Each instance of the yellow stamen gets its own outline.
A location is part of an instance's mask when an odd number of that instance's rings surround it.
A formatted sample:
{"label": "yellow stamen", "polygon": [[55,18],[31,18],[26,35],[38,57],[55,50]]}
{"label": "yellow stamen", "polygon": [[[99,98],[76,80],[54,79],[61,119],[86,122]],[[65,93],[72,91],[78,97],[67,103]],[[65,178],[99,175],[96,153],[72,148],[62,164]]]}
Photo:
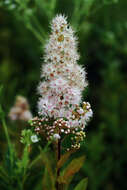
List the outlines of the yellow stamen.
{"label": "yellow stamen", "polygon": [[61,42],[64,40],[64,36],[62,35],[61,34],[58,38],[58,41]]}

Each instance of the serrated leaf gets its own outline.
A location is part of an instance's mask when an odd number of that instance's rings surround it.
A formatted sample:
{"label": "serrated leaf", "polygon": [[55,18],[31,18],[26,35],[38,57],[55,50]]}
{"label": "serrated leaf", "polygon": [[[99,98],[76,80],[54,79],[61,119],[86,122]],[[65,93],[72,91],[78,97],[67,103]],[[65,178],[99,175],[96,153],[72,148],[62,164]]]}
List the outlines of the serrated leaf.
{"label": "serrated leaf", "polygon": [[57,166],[58,169],[62,167],[67,160],[71,154],[75,152],[76,151],[72,150],[68,152],[67,152],[60,157],[62,158],[58,161]]}
{"label": "serrated leaf", "polygon": [[82,179],[74,189],[75,190],[86,190],[87,189],[88,179],[89,178],[86,178]]}
{"label": "serrated leaf", "polygon": [[84,162],[85,158],[86,157],[82,156],[78,158],[72,160],[70,164],[66,167],[58,179],[59,183],[69,184],[71,181],[74,175],[74,174],[78,172],[82,166]]}
{"label": "serrated leaf", "polygon": [[24,149],[22,157],[21,161],[20,159],[18,166],[19,164],[19,169],[23,169],[24,171],[24,176],[26,171],[26,170],[28,166],[29,160],[29,150],[30,146],[26,146]]}

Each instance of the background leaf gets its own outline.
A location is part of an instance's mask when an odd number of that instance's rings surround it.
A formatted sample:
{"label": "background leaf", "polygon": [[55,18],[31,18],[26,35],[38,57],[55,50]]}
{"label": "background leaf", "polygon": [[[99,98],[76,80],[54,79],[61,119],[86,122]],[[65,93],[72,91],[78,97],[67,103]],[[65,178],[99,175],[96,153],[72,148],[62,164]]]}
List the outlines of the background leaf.
{"label": "background leaf", "polygon": [[81,180],[75,188],[74,190],[86,190],[87,189],[88,179],[89,178],[85,178]]}

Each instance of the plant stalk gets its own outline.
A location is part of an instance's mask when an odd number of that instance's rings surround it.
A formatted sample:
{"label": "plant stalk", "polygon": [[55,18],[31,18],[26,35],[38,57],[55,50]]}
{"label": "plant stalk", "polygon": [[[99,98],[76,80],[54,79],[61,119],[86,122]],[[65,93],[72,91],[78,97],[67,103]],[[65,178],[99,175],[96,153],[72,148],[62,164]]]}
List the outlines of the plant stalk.
{"label": "plant stalk", "polygon": [[10,149],[11,145],[10,138],[8,132],[6,124],[4,118],[2,118],[2,123],[4,130],[5,136],[7,140],[8,146]]}
{"label": "plant stalk", "polygon": [[4,116],[2,119],[2,123],[5,135],[7,141],[9,153],[10,155],[11,169],[12,168],[13,162],[13,153],[12,146],[10,138],[7,127]]}
{"label": "plant stalk", "polygon": [[[60,160],[61,156],[61,141],[62,140],[58,139],[57,148],[57,162]],[[56,186],[56,190],[60,190],[60,184],[58,183],[58,179],[60,175],[60,168],[57,168],[57,173]]]}

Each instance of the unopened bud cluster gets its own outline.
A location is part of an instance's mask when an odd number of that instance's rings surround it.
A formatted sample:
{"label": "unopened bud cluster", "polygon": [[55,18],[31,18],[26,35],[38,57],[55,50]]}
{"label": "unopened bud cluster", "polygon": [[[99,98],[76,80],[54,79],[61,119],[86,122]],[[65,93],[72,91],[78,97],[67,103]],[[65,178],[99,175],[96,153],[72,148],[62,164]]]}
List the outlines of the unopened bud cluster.
{"label": "unopened bud cluster", "polygon": [[[84,131],[78,131],[80,132],[76,132],[74,137],[73,137],[70,139],[74,142],[73,143],[71,146],[72,149],[79,149],[80,148],[80,144],[83,140],[84,142],[84,139],[86,136]],[[68,150],[69,150],[69,149],[68,148]]]}
{"label": "unopened bud cluster", "polygon": [[[82,129],[83,130],[85,126],[83,122],[81,122],[81,119],[85,118],[85,120],[89,119],[89,115],[92,111],[89,103],[87,102],[83,102],[83,106],[82,108],[77,105],[76,109],[72,111],[72,117],[68,120],[64,118],[52,119],[54,118],[46,117],[42,118],[38,117],[33,118],[30,122],[31,126],[34,126],[35,128],[34,130],[39,134],[45,133],[47,137],[47,139],[52,138],[53,134],[56,133],[60,134],[63,133],[67,134],[71,133],[75,133],[76,132],[80,129],[80,130]],[[75,126],[77,125],[74,126],[74,123],[79,125]]]}

